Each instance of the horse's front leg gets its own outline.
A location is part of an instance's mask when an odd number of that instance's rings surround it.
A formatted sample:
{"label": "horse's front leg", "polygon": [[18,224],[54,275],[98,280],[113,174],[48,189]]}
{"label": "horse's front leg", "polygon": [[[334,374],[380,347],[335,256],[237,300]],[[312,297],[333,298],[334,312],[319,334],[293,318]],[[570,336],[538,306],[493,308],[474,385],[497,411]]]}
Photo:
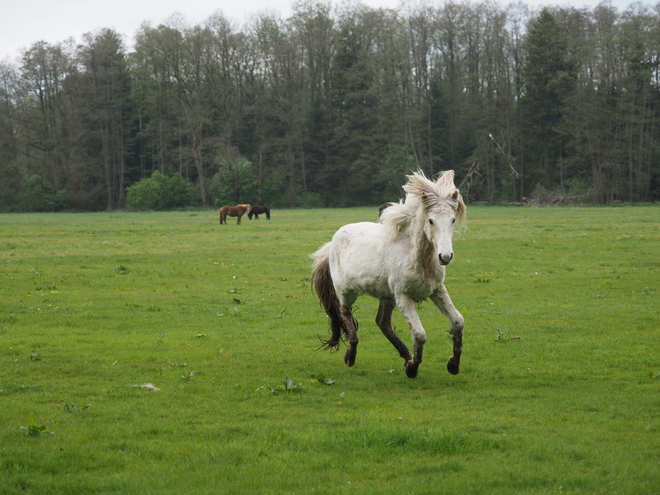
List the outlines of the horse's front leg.
{"label": "horse's front leg", "polygon": [[408,324],[410,328],[414,346],[413,358],[406,362],[405,367],[406,373],[409,378],[413,378],[417,377],[419,364],[422,362],[423,350],[426,340],[426,334],[416,310],[414,301],[406,296],[400,296],[397,300],[397,305]]}
{"label": "horse's front leg", "polygon": [[460,312],[455,308],[447,291],[443,284],[441,287],[431,294],[430,298],[442,313],[450,320],[451,324],[450,334],[453,342],[453,354],[449,359],[447,365],[447,369],[449,373],[455,375],[459,373],[460,359],[462,351],[462,339],[464,324],[464,319]]}

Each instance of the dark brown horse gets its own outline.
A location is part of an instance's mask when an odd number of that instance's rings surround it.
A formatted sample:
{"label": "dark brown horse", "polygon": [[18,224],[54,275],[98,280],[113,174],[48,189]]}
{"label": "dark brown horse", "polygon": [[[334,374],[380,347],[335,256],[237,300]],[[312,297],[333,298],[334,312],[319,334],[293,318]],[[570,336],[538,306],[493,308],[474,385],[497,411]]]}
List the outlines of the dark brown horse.
{"label": "dark brown horse", "polygon": [[251,221],[253,214],[258,221],[259,218],[258,214],[266,214],[266,218],[270,221],[270,208],[266,206],[253,206],[248,213],[249,220],[250,219]]}
{"label": "dark brown horse", "polygon": [[[391,206],[396,205],[396,203],[390,202],[391,203],[386,203],[379,206],[379,212],[378,214],[379,218],[380,218],[384,210],[385,210]],[[405,203],[405,198],[404,198],[399,201],[401,203]]]}
{"label": "dark brown horse", "polygon": [[226,220],[227,216],[234,217],[238,217],[237,224],[240,225],[241,223],[241,218],[245,213],[250,211],[251,207],[249,204],[242,204],[234,206],[229,206],[227,205],[222,207],[219,212],[220,218],[220,224],[227,224]]}
{"label": "dark brown horse", "polygon": [[379,212],[378,214],[379,218],[380,218],[384,210],[393,205],[393,203],[384,203],[386,204],[382,204],[379,208]]}

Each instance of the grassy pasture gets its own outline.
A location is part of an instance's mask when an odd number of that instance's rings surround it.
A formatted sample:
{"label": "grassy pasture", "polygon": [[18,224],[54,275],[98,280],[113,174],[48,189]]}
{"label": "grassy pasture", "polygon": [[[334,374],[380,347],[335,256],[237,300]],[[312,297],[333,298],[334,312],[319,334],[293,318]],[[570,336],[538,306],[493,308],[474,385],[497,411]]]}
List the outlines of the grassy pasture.
{"label": "grassy pasture", "polygon": [[[365,297],[358,300],[361,341],[354,369],[343,366],[343,353],[317,351],[319,335],[326,335],[326,318],[310,290],[310,254],[346,222],[377,219],[376,208],[274,211],[271,219],[219,226],[216,212],[0,215],[0,493],[243,494],[313,493],[446,494],[586,493],[656,494],[660,489],[660,207],[546,209],[503,207],[468,207],[468,230],[454,241],[455,260],[448,268],[447,288],[466,321],[461,373],[454,377],[444,367],[451,350],[447,321],[427,302],[418,308],[429,338],[418,379],[406,379],[402,361],[374,324],[377,302]],[[396,312],[395,327],[410,340],[401,316]]]}

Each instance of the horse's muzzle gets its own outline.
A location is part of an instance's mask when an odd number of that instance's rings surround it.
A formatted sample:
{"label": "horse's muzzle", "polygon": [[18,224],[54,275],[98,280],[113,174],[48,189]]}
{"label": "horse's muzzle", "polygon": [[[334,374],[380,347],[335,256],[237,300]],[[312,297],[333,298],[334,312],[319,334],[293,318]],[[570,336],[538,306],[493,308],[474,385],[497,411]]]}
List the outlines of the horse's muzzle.
{"label": "horse's muzzle", "polygon": [[444,266],[449,264],[452,260],[453,258],[453,252],[448,255],[439,254],[439,260],[440,264]]}

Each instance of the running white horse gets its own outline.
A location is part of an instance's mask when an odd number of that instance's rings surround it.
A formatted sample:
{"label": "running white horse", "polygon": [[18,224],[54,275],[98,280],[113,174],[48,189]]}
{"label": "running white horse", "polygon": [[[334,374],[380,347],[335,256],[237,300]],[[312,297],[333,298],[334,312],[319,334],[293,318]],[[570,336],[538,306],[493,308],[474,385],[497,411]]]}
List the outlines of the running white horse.
{"label": "running white horse", "polygon": [[[322,341],[324,348],[337,348],[345,337],[349,345],[344,360],[348,366],[354,366],[358,343],[357,322],[353,317],[351,309],[359,294],[366,293],[380,300],[376,323],[404,360],[407,377],[416,378],[427,336],[414,304],[429,298],[451,322],[450,332],[453,342],[453,354],[446,365],[450,374],[458,374],[462,349],[463,317],[453,304],[444,285],[445,268],[453,259],[452,239],[455,221],[464,222],[466,210],[462,197],[454,184],[454,171],[442,172],[437,181],[428,180],[420,170],[409,177],[404,189],[407,194],[404,202],[393,204],[383,211],[379,223],[365,222],[345,225],[336,232],[331,241],[323,246],[311,256],[314,260],[312,278],[313,285],[330,320],[331,338]],[[392,312],[397,305],[410,327],[414,346],[412,358],[407,347],[392,327]]]}

